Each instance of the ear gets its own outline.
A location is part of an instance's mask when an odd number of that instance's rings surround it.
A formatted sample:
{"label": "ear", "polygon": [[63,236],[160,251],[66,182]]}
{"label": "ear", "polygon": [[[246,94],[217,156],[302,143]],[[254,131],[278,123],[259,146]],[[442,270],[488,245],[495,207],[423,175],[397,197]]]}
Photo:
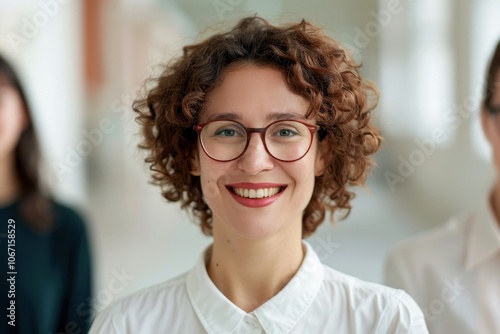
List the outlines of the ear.
{"label": "ear", "polygon": [[326,168],[328,160],[330,159],[327,158],[329,153],[328,145],[326,140],[324,140],[320,142],[319,141],[316,154],[315,165],[315,176],[321,176]]}
{"label": "ear", "polygon": [[200,163],[199,156],[199,152],[197,149],[193,151],[190,160],[190,164],[191,168],[190,173],[194,176],[200,176],[201,174]]}

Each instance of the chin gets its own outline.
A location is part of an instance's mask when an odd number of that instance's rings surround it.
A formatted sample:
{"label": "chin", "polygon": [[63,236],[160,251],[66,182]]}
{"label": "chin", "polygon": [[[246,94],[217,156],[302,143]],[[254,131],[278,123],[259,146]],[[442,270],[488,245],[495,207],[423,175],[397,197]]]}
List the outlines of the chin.
{"label": "chin", "polygon": [[295,233],[302,234],[302,223],[301,219],[281,216],[279,217],[252,217],[252,219],[238,220],[236,224],[232,224],[228,227],[232,229],[233,232],[243,239],[254,241],[261,240],[271,237],[282,235],[291,236]]}
{"label": "chin", "polygon": [[227,224],[223,227],[226,231],[225,234],[235,234],[239,237],[243,239],[254,241],[261,240],[276,234],[284,227],[283,222],[280,222],[275,219],[267,219],[255,217],[247,219],[238,219],[235,223],[231,223]]}

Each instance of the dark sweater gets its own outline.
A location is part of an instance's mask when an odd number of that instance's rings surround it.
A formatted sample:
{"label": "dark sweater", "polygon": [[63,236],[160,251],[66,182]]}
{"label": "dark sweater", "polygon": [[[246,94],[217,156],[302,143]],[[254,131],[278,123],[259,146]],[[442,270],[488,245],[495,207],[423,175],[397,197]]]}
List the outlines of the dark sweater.
{"label": "dark sweater", "polygon": [[[91,261],[85,223],[77,212],[58,203],[53,203],[54,224],[50,231],[42,234],[31,229],[21,217],[18,211],[19,200],[0,209],[0,333],[5,334],[17,333],[26,334],[84,334],[88,332],[91,308]],[[15,265],[9,268],[8,253],[9,240],[8,235],[15,231],[15,246],[10,248],[15,250]],[[12,300],[15,300],[15,327],[9,324],[12,318],[7,317],[13,312],[8,310]],[[15,276],[15,298],[12,293],[12,280],[6,281]],[[17,274],[7,274],[13,271]]]}

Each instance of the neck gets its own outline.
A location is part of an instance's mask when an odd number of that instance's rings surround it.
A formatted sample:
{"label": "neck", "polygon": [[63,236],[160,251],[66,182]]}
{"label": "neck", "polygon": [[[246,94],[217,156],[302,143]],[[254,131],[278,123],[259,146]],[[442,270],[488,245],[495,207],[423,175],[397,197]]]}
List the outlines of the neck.
{"label": "neck", "polygon": [[261,240],[249,240],[227,235],[221,231],[214,230],[214,241],[211,258],[207,268],[209,276],[220,291],[234,304],[246,312],[251,312],[282,290],[295,274],[300,266],[304,256],[301,239],[301,224],[299,228],[292,228],[290,233],[283,232]]}
{"label": "neck", "polygon": [[17,176],[15,172],[14,157],[10,156],[11,157],[4,157],[0,158],[0,205],[9,203],[15,199],[19,194],[20,190],[20,186],[17,180]]}

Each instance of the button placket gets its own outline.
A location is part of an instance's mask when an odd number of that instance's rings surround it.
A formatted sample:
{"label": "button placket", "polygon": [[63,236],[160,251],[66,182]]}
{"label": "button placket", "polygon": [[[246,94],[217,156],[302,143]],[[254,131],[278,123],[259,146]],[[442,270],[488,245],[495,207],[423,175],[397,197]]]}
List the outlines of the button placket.
{"label": "button placket", "polygon": [[259,322],[255,317],[250,315],[246,315],[244,319],[243,318],[242,327],[240,333],[243,334],[265,334],[264,330]]}

